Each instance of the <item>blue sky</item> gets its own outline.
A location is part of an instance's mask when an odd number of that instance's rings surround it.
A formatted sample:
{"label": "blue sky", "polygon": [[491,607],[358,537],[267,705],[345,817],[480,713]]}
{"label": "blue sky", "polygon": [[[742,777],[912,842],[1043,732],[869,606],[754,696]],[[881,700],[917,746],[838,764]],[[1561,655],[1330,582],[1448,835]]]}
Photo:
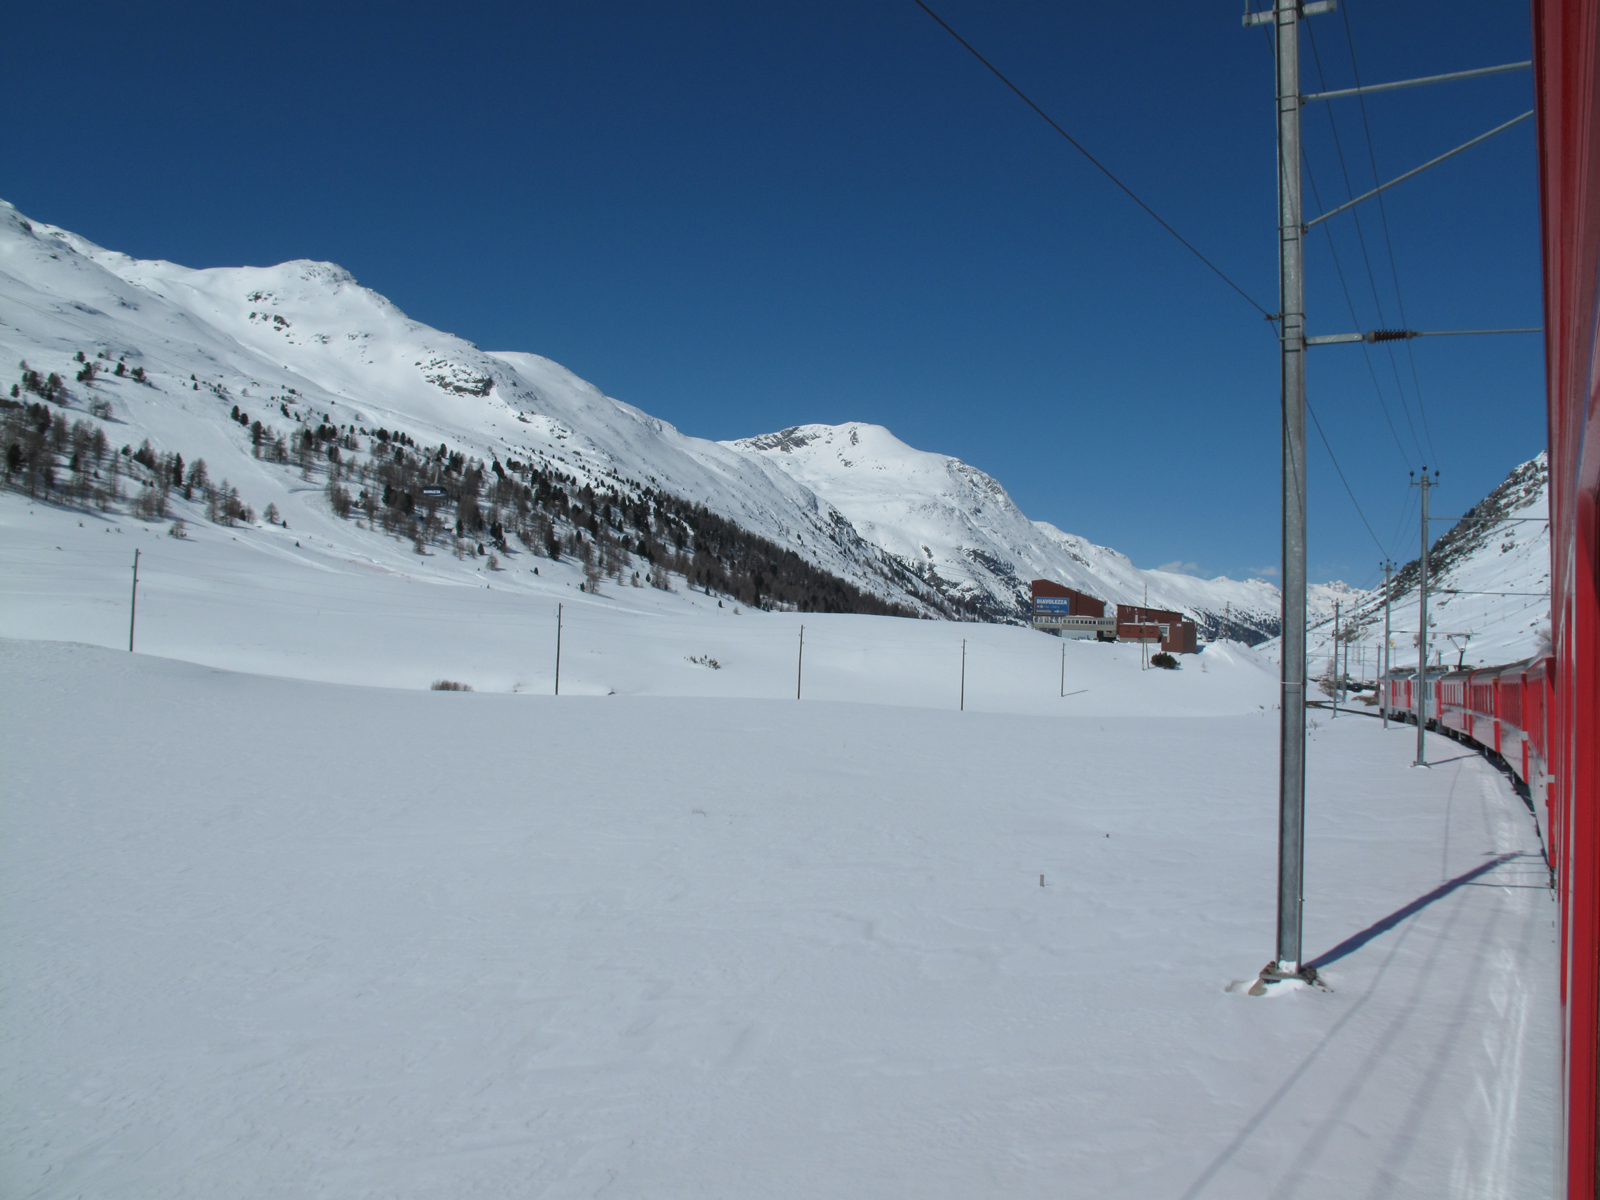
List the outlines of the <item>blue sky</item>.
{"label": "blue sky", "polygon": [[[1278,371],[1272,328],[1044,124],[911,1],[669,4],[594,1],[508,5],[46,5],[9,12],[3,195],[25,212],[120,250],[200,266],[334,260],[417,318],[491,348],[534,350],[694,435],[729,439],[807,422],[881,422],[913,446],[957,455],[998,477],[1027,513],[1156,564],[1243,577],[1278,563]],[[1272,71],[1266,34],[1241,28],[1239,5],[936,2],[931,6],[1264,306],[1276,309]],[[1461,512],[1545,444],[1541,339],[1525,336],[1417,341],[1396,351],[1325,347],[1310,362],[1310,401],[1373,532],[1369,534],[1315,432],[1311,433],[1311,577],[1369,583],[1382,553],[1416,554],[1407,469],[1441,468],[1435,512]],[[1307,320],[1316,333],[1399,321],[1395,279],[1412,329],[1541,325],[1534,139],[1530,121],[1388,193],[1382,217],[1371,202],[1309,241]],[[1533,106],[1527,72],[1369,98],[1370,149],[1355,101],[1306,109],[1307,160],[1326,204],[1397,174]],[[1354,3],[1310,22],[1305,88],[1351,84],[1351,41],[1365,83],[1529,58],[1525,3]]]}

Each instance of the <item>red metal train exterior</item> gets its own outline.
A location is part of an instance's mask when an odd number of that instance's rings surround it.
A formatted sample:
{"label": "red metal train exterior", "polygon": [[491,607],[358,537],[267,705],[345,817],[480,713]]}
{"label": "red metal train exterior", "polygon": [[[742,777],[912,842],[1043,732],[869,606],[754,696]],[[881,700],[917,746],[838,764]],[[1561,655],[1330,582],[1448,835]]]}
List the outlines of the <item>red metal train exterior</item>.
{"label": "red metal train exterior", "polygon": [[[1511,665],[1455,670],[1428,668],[1425,682],[1427,727],[1491,753],[1526,787],[1554,868],[1556,843],[1552,835],[1551,770],[1554,658],[1547,655]],[[1379,703],[1391,720],[1414,721],[1416,713],[1416,674],[1415,668],[1391,672],[1380,684]]]}
{"label": "red metal train exterior", "polygon": [[[1491,749],[1528,785],[1544,837],[1560,908],[1560,998],[1562,1014],[1562,1066],[1557,1195],[1592,1200],[1600,1193],[1597,1123],[1600,1119],[1600,325],[1600,0],[1532,0],[1532,25],[1538,142],[1550,479],[1552,654],[1516,665],[1473,672],[1426,671],[1430,723]],[[1393,711],[1411,708],[1415,671],[1386,680],[1384,701]]]}
{"label": "red metal train exterior", "polygon": [[1549,846],[1561,913],[1561,999],[1563,1023],[1561,1194],[1592,1200],[1600,1191],[1597,1163],[1597,1051],[1600,1047],[1600,343],[1596,323],[1600,292],[1600,0],[1533,0],[1533,48],[1537,110],[1550,475],[1553,657],[1546,665],[1545,765],[1548,771]]}

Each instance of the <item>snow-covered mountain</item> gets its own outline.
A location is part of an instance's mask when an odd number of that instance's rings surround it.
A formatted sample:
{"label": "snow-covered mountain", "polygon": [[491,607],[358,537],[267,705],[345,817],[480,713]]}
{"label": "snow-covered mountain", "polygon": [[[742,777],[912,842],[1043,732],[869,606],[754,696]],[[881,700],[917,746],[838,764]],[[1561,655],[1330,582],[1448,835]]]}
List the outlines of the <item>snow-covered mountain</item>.
{"label": "snow-covered mountain", "polygon": [[[65,390],[82,405],[95,398],[113,406],[113,439],[208,459],[212,476],[226,475],[259,508],[288,490],[283,470],[255,455],[249,422],[234,424],[233,407],[301,429],[329,426],[341,432],[395,431],[422,448],[440,444],[490,463],[515,460],[545,465],[584,485],[634,494],[647,487],[693,500],[879,596],[899,598],[916,589],[894,575],[839,515],[761,459],[681,434],[670,425],[609,397],[549,360],[527,353],[489,354],[462,339],[416,322],[333,264],[299,261],[268,268],[190,269],[109,252],[65,230],[30,222],[9,206],[0,209],[0,344],[9,358],[68,380],[80,373],[80,352],[105,365],[97,380]],[[141,374],[142,388],[110,373],[113,360]]]}
{"label": "snow-covered mountain", "polygon": [[[1481,666],[1517,662],[1548,648],[1550,621],[1550,555],[1547,496],[1549,458],[1543,453],[1513,469],[1502,483],[1431,544],[1429,552],[1429,662]],[[1387,594],[1391,632],[1391,662],[1397,668],[1417,665],[1420,558],[1410,560],[1395,573],[1386,592],[1382,585],[1369,591],[1321,589],[1320,604],[1311,606],[1308,657],[1314,677],[1325,674],[1336,644],[1332,600],[1340,598],[1339,639],[1350,644],[1350,676],[1370,680],[1380,659]],[[1276,650],[1276,639],[1262,648]]]}
{"label": "snow-covered mountain", "polygon": [[1261,580],[1203,579],[1169,572],[1140,570],[1124,555],[1043,522],[1029,521],[998,480],[954,457],[912,449],[882,426],[852,423],[838,426],[806,425],[725,444],[767,459],[845,515],[865,540],[881,548],[931,587],[970,611],[993,617],[1013,616],[1026,605],[1032,578],[1045,577],[1114,602],[1147,603],[1152,606],[1190,612],[1214,629],[1227,615],[1236,633],[1276,630],[1280,604],[1278,588]]}
{"label": "snow-covered mountain", "polygon": [[[37,383],[57,375],[67,411],[105,410],[110,442],[205,460],[253,509],[306,503],[311,479],[334,485],[352,469],[352,499],[390,457],[390,435],[412,452],[404,485],[443,481],[450,455],[536,490],[541,478],[617,501],[588,524],[615,522],[615,541],[636,549],[620,515],[642,497],[678,498],[677,516],[646,518],[645,535],[678,542],[674,568],[690,571],[699,538],[685,506],[699,506],[780,550],[884,603],[925,615],[1020,620],[1032,577],[1048,577],[1112,600],[1191,612],[1207,629],[1253,640],[1278,631],[1279,591],[1267,581],[1210,580],[1136,568],[1127,556],[1023,515],[998,481],[955,458],[914,450],[877,425],[806,426],[724,444],[685,436],[669,424],[603,393],[555,363],[530,353],[493,353],[415,321],[335,265],[300,260],[271,267],[194,269],[110,252],[64,229],[28,220],[7,204],[0,208],[0,353],[25,364]],[[363,522],[334,521],[328,538],[358,547],[410,527],[388,519],[387,502]],[[324,468],[321,454],[330,439],[343,448],[342,467]],[[315,442],[309,467],[299,449],[309,436]],[[381,489],[398,503],[402,483]],[[429,526],[424,540],[449,533]]]}

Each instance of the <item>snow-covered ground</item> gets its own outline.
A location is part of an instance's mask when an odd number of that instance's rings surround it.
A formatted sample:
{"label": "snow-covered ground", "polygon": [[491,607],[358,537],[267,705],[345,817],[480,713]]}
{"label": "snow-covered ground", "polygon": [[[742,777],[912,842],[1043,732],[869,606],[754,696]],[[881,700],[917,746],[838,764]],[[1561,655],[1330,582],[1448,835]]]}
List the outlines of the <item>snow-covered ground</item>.
{"label": "snow-covered ground", "polygon": [[[150,386],[106,375],[92,386],[116,438],[201,457],[284,523],[215,524],[175,490],[162,522],[0,494],[0,1029],[0,1192],[26,1196],[1227,1196],[1544,1196],[1550,1188],[1556,1074],[1554,914],[1531,813],[1484,761],[1444,743],[1433,771],[1408,770],[1414,735],[1357,715],[1315,720],[1310,742],[1306,940],[1329,985],[1255,999],[1244,988],[1272,951],[1276,863],[1276,669],[1269,654],[1219,642],[1172,671],[1143,670],[1139,647],[1061,641],[1019,626],[752,610],[687,586],[581,588],[583,569],[508,545],[498,559],[411,544],[332,514],[317,462],[299,472],[254,456],[232,402],[297,423],[382,424],[623,486],[625,476],[692,496],[880,593],[899,586],[871,565],[892,540],[868,485],[833,506],[767,450],[696,442],[532,356],[493,355],[417,324],[325,264],[208,273],[127,259],[3,212],[0,345],[71,373],[76,349],[144,366]],[[924,480],[932,562],[951,563],[974,502],[992,503],[996,546],[1023,520],[968,467],[972,496]],[[133,551],[140,551],[136,655],[126,651]],[[1088,543],[1060,534],[1060,550],[1100,565]],[[903,447],[906,469],[956,470]],[[427,691],[436,679],[470,684],[472,694]]]}
{"label": "snow-covered ground", "polygon": [[[1550,1188],[1555,1074],[1553,909],[1529,812],[1482,759],[1462,752],[1427,773],[1409,769],[1411,734],[1354,716],[1319,724],[1311,736],[1306,938],[1330,986],[1255,999],[1241,989],[1270,953],[1273,928],[1276,724],[1269,712],[1182,718],[1058,707],[1054,716],[787,699],[460,694],[271,679],[79,644],[0,640],[1,870],[0,986],[0,1171],[8,1195],[40,1197],[879,1196],[1545,1196]],[[302,613],[307,668],[329,676],[337,649],[315,631],[341,607],[334,588],[323,613]],[[1125,671],[1131,683],[1214,683],[1206,653],[1178,673]],[[884,648],[926,623],[879,621]]]}
{"label": "snow-covered ground", "polygon": [[445,554],[420,558],[391,539],[373,539],[377,554],[357,559],[342,545],[315,536],[336,519],[287,507],[291,527],[220,527],[196,520],[183,541],[167,536],[167,526],[29,503],[14,493],[0,493],[0,635],[127,647],[133,551],[141,550],[136,644],[140,651],[237,670],[323,681],[424,688],[438,678],[464,682],[481,691],[553,692],[559,605],[561,609],[562,693],[780,698],[794,695],[804,625],[803,693],[806,698],[956,708],[963,702],[962,647],[966,643],[964,703],[969,710],[1022,713],[1160,712],[1169,715],[1259,712],[1276,703],[1275,667],[1239,644],[1215,645],[1177,672],[1142,671],[1139,647],[1066,641],[1023,627],[833,614],[768,613],[745,609],[677,584],[672,592],[607,584],[597,597],[579,589],[583,571],[576,563],[508,553],[503,570],[470,567]]}
{"label": "snow-covered ground", "polygon": [[[1018,627],[740,610],[687,588],[578,590],[578,567],[519,555],[498,573],[395,550],[363,560],[303,529],[192,526],[192,537],[0,495],[0,835],[0,1023],[8,1031],[0,1170],[10,1193],[43,1197],[261,1195],[1218,1196],[1271,1183],[1274,1195],[1542,1196],[1550,1175],[1555,1063],[1553,914],[1532,816],[1496,772],[1464,752],[1430,772],[1408,770],[1413,735],[1358,716],[1319,720],[1311,735],[1307,939],[1332,989],[1256,999],[1238,990],[1271,954],[1275,871],[1275,671],[1265,655],[1215,644],[1174,672],[1141,669],[1138,648],[1062,641]],[[142,550],[136,655],[125,653],[133,548]],[[557,604],[563,607],[561,698],[553,690]],[[471,683],[473,695],[425,691],[435,678]],[[804,623],[804,700],[792,699]]]}

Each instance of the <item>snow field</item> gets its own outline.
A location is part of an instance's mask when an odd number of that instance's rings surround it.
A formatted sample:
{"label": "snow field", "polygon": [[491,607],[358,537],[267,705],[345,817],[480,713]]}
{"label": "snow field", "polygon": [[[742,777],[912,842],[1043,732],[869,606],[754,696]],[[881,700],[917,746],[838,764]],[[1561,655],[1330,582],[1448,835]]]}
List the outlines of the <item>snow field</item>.
{"label": "snow field", "polygon": [[312,515],[286,511],[291,527],[224,528],[196,519],[182,542],[165,535],[168,526],[59,509],[0,493],[0,636],[75,641],[126,649],[133,550],[141,550],[136,644],[141,652],[249,672],[339,682],[423,689],[439,678],[464,681],[479,691],[549,693],[554,690],[557,606],[562,606],[562,692],[573,695],[665,695],[794,698],[800,627],[805,625],[804,698],[956,709],[961,702],[961,645],[967,642],[965,699],[968,710],[1078,716],[1094,713],[1193,715],[1270,711],[1276,699],[1275,668],[1240,645],[1213,645],[1175,671],[1141,671],[1138,646],[1066,642],[1064,700],[1062,640],[1021,627],[856,616],[757,612],[689,590],[674,576],[672,593],[607,583],[598,597],[580,591],[581,567],[521,553],[504,555],[501,572],[439,555],[420,559],[395,539],[374,538],[383,556],[360,558],[323,536]]}
{"label": "snow field", "polygon": [[[1146,686],[1216,685],[1225,716],[1129,716],[1085,706],[1066,719],[1016,713],[710,696],[454,694],[269,678],[88,646],[0,640],[0,879],[0,1026],[0,1175],[9,1194],[36,1196],[1203,1197],[1267,1189],[1275,1196],[1525,1196],[1549,1192],[1555,1073],[1553,914],[1531,815],[1483,760],[1437,741],[1434,771],[1408,770],[1414,734],[1358,716],[1318,721],[1310,736],[1307,939],[1332,987],[1258,999],[1225,988],[1251,977],[1272,950],[1276,721],[1244,712],[1225,671],[1125,672],[1113,710]],[[275,630],[223,639],[295,598],[267,595],[212,621],[207,579],[153,637],[354,677],[384,641],[419,679],[434,669],[400,613],[356,635],[372,592],[331,582],[321,613],[289,608],[304,639],[287,651]],[[700,633],[777,621],[689,612],[674,615],[637,611],[613,619]],[[4,585],[7,628],[46,621],[39,578]],[[642,636],[615,677],[678,686]],[[94,618],[98,584],[56,597],[62,625]],[[889,642],[935,625],[881,620],[852,636]],[[494,609],[470,607],[454,623],[483,631]],[[186,591],[153,582],[152,611]],[[740,678],[685,664],[684,680]],[[440,620],[450,656],[470,648]],[[87,550],[69,576],[97,579]]]}

